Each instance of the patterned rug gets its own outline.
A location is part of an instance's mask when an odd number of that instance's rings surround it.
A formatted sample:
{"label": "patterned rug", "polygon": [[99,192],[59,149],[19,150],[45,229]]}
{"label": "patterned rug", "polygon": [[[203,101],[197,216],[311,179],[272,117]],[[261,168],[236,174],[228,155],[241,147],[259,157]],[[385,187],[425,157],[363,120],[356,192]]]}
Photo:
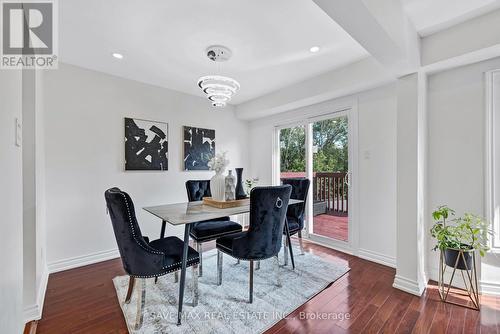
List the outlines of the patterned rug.
{"label": "patterned rug", "polygon": [[332,263],[310,253],[299,255],[295,250],[295,271],[291,270],[291,265],[278,267],[282,287],[277,287],[276,261],[272,259],[261,261],[260,269],[254,271],[254,289],[253,304],[248,303],[249,262],[243,261],[238,265],[234,259],[224,254],[222,286],[216,286],[216,249],[203,253],[203,277],[199,277],[199,302],[197,307],[192,307],[191,268],[187,268],[183,321],[181,326],[176,325],[177,311],[178,283],[174,283],[174,275],[170,274],[159,278],[158,283],[154,285],[154,279],[147,279],[146,288],[146,299],[143,325],[138,331],[134,330],[137,302],[137,287],[129,304],[123,304],[128,286],[128,276],[120,276],[113,279],[119,301],[130,333],[262,333],[349,271],[348,267]]}

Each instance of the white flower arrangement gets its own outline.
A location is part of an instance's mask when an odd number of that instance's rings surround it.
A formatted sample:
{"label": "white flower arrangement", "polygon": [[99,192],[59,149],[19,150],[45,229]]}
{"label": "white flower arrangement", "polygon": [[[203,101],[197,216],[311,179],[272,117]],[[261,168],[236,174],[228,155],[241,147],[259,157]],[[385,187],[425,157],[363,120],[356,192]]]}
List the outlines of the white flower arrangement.
{"label": "white flower arrangement", "polygon": [[221,174],[223,173],[230,162],[226,157],[227,152],[223,152],[222,154],[216,154],[208,163],[208,167],[212,170],[216,172],[217,174]]}

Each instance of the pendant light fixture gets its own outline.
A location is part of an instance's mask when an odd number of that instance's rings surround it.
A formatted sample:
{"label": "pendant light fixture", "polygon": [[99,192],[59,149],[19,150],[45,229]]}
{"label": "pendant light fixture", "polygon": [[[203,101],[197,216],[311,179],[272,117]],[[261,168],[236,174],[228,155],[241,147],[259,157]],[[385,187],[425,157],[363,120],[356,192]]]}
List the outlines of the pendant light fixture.
{"label": "pendant light fixture", "polygon": [[[206,94],[207,98],[212,102],[212,106],[218,108],[223,108],[230,101],[232,97],[240,88],[240,84],[235,80],[229,77],[218,75],[208,75],[201,77],[198,81],[198,85],[202,91]],[[211,61],[218,62],[224,62],[230,59],[232,52],[227,47],[221,46],[209,46],[206,51],[206,55]]]}

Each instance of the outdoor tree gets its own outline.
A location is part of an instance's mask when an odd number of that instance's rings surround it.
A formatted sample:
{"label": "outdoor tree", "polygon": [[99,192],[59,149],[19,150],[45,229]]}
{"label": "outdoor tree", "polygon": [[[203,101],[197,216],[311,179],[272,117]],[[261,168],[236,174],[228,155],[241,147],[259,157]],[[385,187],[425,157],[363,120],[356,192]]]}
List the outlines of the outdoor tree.
{"label": "outdoor tree", "polygon": [[[339,117],[341,118],[330,119],[313,123],[313,144],[314,148],[313,161],[313,167],[315,172],[346,172],[348,168],[348,124],[347,117]],[[305,129],[302,125],[297,127],[282,129],[280,133],[281,163],[281,172],[304,172],[306,164],[305,159]]]}

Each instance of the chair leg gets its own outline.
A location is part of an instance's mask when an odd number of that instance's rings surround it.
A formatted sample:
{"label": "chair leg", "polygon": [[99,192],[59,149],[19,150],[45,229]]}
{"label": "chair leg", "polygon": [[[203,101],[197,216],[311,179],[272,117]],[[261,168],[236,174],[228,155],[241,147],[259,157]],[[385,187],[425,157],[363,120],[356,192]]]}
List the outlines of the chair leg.
{"label": "chair leg", "polygon": [[157,284],[158,278],[159,277],[155,277],[154,283]]}
{"label": "chair leg", "polygon": [[217,285],[219,285],[219,287],[222,283],[222,272],[223,258],[223,254],[222,252],[218,250],[217,253]]}
{"label": "chair leg", "polygon": [[145,302],[146,292],[146,280],[142,278],[143,279],[139,279],[140,285],[140,289],[138,289],[137,308],[136,321],[135,326],[135,330],[139,330],[142,326],[143,320],[143,310]]}
{"label": "chair leg", "polygon": [[249,303],[253,303],[253,283],[254,265],[253,260],[250,260],[249,271]]}
{"label": "chair leg", "polygon": [[240,264],[240,260],[238,258],[236,263],[239,264]]}
{"label": "chair leg", "polygon": [[130,302],[131,297],[134,287],[135,281],[135,277],[130,276],[129,279],[129,284],[127,294],[124,303],[127,304]]}
{"label": "chair leg", "polygon": [[175,271],[174,274],[174,283],[178,283],[179,281],[179,271]]}
{"label": "chair leg", "polygon": [[287,238],[284,238],[284,265],[287,266],[288,264],[288,242]]}
{"label": "chair leg", "polygon": [[199,274],[198,272],[199,268],[198,265],[193,265],[192,268],[192,281],[193,287],[192,285],[193,299],[193,307],[196,307],[198,304],[199,295],[198,286],[198,278]]}
{"label": "chair leg", "polygon": [[259,270],[260,268],[260,261],[261,260],[257,261],[255,270]]}
{"label": "chair leg", "polygon": [[274,258],[276,262],[276,266],[274,267],[276,278],[277,286],[280,287],[282,286],[281,280],[281,276],[279,271],[280,267],[280,265],[278,256],[277,254]]}
{"label": "chair leg", "polygon": [[298,233],[298,238],[300,247],[301,255],[304,255],[305,254],[304,251],[302,236],[302,231],[299,230]]}
{"label": "chair leg", "polygon": [[197,243],[197,251],[199,254],[199,268],[198,273],[199,271],[199,277],[202,277],[203,273],[202,260],[202,254],[203,250],[202,247],[202,243]]}

